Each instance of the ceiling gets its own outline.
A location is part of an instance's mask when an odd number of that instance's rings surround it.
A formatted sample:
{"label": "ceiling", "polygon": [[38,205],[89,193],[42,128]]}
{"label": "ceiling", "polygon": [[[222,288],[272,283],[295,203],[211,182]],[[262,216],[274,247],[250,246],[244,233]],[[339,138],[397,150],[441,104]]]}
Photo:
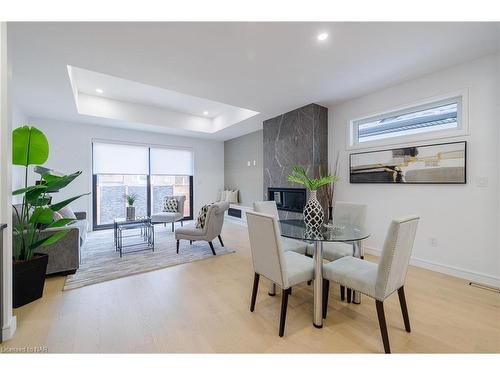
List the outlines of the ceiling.
{"label": "ceiling", "polygon": [[[12,65],[12,90],[14,103],[27,115],[77,122],[146,130],[221,140],[227,140],[261,128],[263,120],[312,102],[328,106],[356,97],[453,65],[499,51],[500,28],[498,23],[265,23],[89,23],[8,23],[8,34]],[[154,91],[162,89],[225,105],[249,109],[260,114],[210,133],[173,127],[160,121],[144,122],[140,119],[117,119],[81,114],[77,111],[67,69],[68,65],[131,81],[136,85],[147,85],[153,88],[140,98],[134,93],[112,89],[114,98],[154,106],[165,98]],[[176,102],[177,110],[189,113],[193,107],[185,104]],[[95,90],[96,81],[88,81],[82,92]],[[330,34],[325,41],[319,42],[316,37],[321,31]]]}
{"label": "ceiling", "polygon": [[68,65],[68,78],[70,82],[77,110],[80,115],[84,115],[120,121],[134,121],[140,124],[147,124],[160,127],[167,131],[172,129],[193,131],[212,134],[256,115],[258,112],[213,101],[145,84]]}

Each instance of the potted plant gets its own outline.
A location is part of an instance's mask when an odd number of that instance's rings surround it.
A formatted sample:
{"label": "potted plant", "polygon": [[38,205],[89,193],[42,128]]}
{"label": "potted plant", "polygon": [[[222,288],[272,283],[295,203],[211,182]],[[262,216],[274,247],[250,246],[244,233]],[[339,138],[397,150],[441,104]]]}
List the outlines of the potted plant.
{"label": "potted plant", "polygon": [[81,174],[81,172],[59,176],[49,173],[43,174],[36,185],[28,186],[28,166],[43,164],[48,159],[49,147],[46,136],[38,129],[28,126],[24,126],[13,130],[13,149],[12,154],[13,164],[25,167],[25,187],[14,191],[13,195],[22,195],[22,204],[18,207],[14,205],[15,221],[13,228],[14,243],[13,250],[13,307],[19,307],[40,298],[43,293],[48,258],[46,254],[36,252],[37,249],[53,244],[69,232],[62,230],[45,237],[40,235],[41,231],[47,228],[63,227],[70,223],[74,220],[65,218],[54,221],[54,213],[85,194],[70,198],[57,203],[53,203],[50,194],[65,187]]}
{"label": "potted plant", "polygon": [[128,205],[126,208],[126,219],[129,220],[135,220],[135,208],[134,204],[138,197],[138,193],[133,193],[129,194],[125,194],[125,197]]}
{"label": "potted plant", "polygon": [[310,192],[309,197],[304,209],[303,215],[306,226],[314,230],[318,230],[323,225],[324,219],[324,213],[321,205],[317,198],[317,190],[323,186],[336,181],[336,176],[328,175],[320,177],[316,179],[309,178],[303,167],[299,166],[294,166],[291,173],[288,177],[288,181],[304,185]]}

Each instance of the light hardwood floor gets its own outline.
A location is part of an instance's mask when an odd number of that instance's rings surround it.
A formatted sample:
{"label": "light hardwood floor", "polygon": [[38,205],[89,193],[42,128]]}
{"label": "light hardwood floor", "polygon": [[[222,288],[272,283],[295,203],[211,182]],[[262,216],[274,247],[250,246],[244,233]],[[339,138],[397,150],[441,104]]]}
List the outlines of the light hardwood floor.
{"label": "light hardwood floor", "polygon": [[[267,283],[261,281],[255,312],[249,313],[249,306],[253,274],[246,227],[226,222],[223,233],[225,245],[238,249],[236,253],[129,277],[62,293],[64,278],[48,278],[43,299],[16,310],[18,326],[15,338],[0,345],[4,347],[46,346],[49,352],[206,352],[210,353],[245,352],[318,352],[337,353],[354,352],[383,353],[374,301],[364,296],[361,305],[347,304],[339,299],[338,287],[331,287],[328,317],[322,330],[312,326],[312,286],[303,285],[295,288],[290,299],[284,338],[278,337],[278,324],[281,296],[271,297],[267,295]],[[392,352],[397,353],[461,352],[500,352],[500,294],[468,286],[468,281],[410,266],[405,287],[413,333],[405,333],[397,295],[391,296],[385,304]],[[369,257],[372,262],[378,259]]]}

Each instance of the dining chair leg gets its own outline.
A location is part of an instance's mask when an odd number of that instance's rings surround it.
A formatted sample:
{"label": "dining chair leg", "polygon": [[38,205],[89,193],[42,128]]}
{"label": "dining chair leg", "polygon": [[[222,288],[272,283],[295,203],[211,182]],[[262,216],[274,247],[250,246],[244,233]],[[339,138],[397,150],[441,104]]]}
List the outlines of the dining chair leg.
{"label": "dining chair leg", "polygon": [[411,329],[410,324],[408,311],[406,302],[404,290],[404,286],[402,286],[402,287],[398,289],[398,294],[402,313],[405,327],[406,332],[411,332]]}
{"label": "dining chair leg", "polygon": [[251,300],[250,311],[253,312],[255,307],[256,300],[258,289],[260,275],[256,273],[254,275],[254,280],[252,294]]}
{"label": "dining chair leg", "polygon": [[352,290],[350,288],[346,288],[347,294],[347,303],[351,304],[349,303],[351,303]]}
{"label": "dining chair leg", "polygon": [[174,232],[174,222],[172,222],[172,232]]}
{"label": "dining chair leg", "polygon": [[218,238],[220,243],[223,248],[224,246],[224,244],[222,240],[221,235],[219,235]]}
{"label": "dining chair leg", "polygon": [[213,254],[214,255],[216,255],[216,253],[212,242],[210,241],[208,242],[210,247]]}
{"label": "dining chair leg", "polygon": [[330,284],[329,280],[325,279],[323,279],[323,299],[322,304],[323,309],[322,316],[323,314],[323,319],[326,319],[327,313],[328,304],[329,290],[329,284]]}
{"label": "dining chair leg", "polygon": [[183,220],[181,220],[181,227],[183,227]]}
{"label": "dining chair leg", "polygon": [[376,300],[376,307],[379,323],[382,339],[385,352],[387,354],[391,353],[387,328],[384,310],[383,302],[381,301]]}
{"label": "dining chair leg", "polygon": [[177,240],[176,245],[176,249],[177,255],[179,252],[179,242],[181,241]]}
{"label": "dining chair leg", "polygon": [[190,243],[191,246],[193,242],[192,240],[189,241]]}
{"label": "dining chair leg", "polygon": [[291,296],[292,294],[292,287],[290,287],[289,290],[288,294]]}
{"label": "dining chair leg", "polygon": [[281,312],[279,330],[279,337],[283,337],[284,333],[286,317],[288,300],[288,296],[290,291],[289,289],[284,289],[282,292],[282,297]]}
{"label": "dining chair leg", "polygon": [[268,293],[268,295],[274,297],[272,296],[276,296],[276,284],[272,283],[269,288]]}
{"label": "dining chair leg", "polygon": [[340,291],[341,301],[344,301],[345,299],[345,287],[342,285],[340,285]]}

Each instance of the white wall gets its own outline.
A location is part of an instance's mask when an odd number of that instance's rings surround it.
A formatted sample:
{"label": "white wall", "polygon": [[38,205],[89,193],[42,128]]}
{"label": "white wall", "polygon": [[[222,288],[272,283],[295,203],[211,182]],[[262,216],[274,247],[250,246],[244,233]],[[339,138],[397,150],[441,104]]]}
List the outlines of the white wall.
{"label": "white wall", "polygon": [[10,95],[10,82],[11,72],[9,68],[10,64],[10,50],[7,45],[7,32],[6,23],[0,23],[0,223],[6,223],[8,226],[3,232],[2,250],[0,262],[1,272],[0,284],[2,301],[1,300],[0,327],[2,340],[10,339],[13,336],[16,329],[16,319],[12,314],[12,219],[11,196],[11,157],[12,153],[11,146],[11,126]]}
{"label": "white wall", "polygon": [[[11,108],[11,121],[12,129],[16,128],[23,125],[28,124],[28,120],[24,113],[17,106],[13,105]],[[15,190],[24,187],[24,174],[22,171],[23,168],[18,166],[12,166],[15,171],[12,175],[12,190]],[[22,203],[22,195],[12,197],[14,204]]]}
{"label": "white wall", "polygon": [[[329,133],[330,165],[333,165],[335,155],[340,151],[341,163],[339,168],[341,179],[337,186],[337,200],[368,203],[367,223],[372,235],[366,242],[366,248],[381,250],[390,220],[397,216],[416,213],[421,217],[413,254],[412,263],[480,282],[496,285],[500,285],[499,230],[499,123],[500,119],[499,66],[500,55],[492,55],[454,67],[331,107],[329,111]],[[346,148],[346,133],[351,119],[463,89],[469,89],[469,136],[444,140],[449,141],[465,139],[467,143],[467,185],[430,185],[348,184],[348,152]],[[489,183],[487,187],[480,187],[476,185],[477,177],[488,176]],[[437,247],[431,247],[430,238],[437,238]]]}
{"label": "white wall", "polygon": [[[215,201],[219,190],[223,189],[224,183],[224,146],[222,141],[213,141],[182,137],[156,133],[121,129],[77,123],[64,122],[56,120],[35,118],[29,117],[29,123],[43,131],[47,136],[50,147],[49,159],[44,165],[61,172],[70,173],[80,170],[84,172],[74,182],[54,197],[57,201],[92,190],[91,159],[91,145],[92,139],[108,140],[156,145],[184,147],[192,148],[194,152],[194,213],[195,217],[203,204]],[[87,211],[90,218],[92,211],[92,200],[90,195],[73,202],[70,207],[77,211]],[[35,176],[33,172],[30,178],[34,181]],[[19,170],[15,169],[14,174],[18,174]]]}

